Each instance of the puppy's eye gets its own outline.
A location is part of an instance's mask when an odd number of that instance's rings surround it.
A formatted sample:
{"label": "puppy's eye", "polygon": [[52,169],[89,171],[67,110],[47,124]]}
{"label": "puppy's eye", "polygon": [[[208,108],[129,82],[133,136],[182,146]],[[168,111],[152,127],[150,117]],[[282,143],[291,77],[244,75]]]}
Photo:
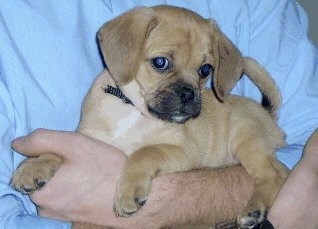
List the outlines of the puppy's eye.
{"label": "puppy's eye", "polygon": [[213,66],[212,66],[209,64],[205,64],[201,66],[198,72],[201,78],[203,79],[209,76],[214,69]]}
{"label": "puppy's eye", "polygon": [[168,59],[164,57],[157,57],[150,60],[152,61],[152,65],[156,71],[163,72],[169,69],[170,68],[170,64]]}

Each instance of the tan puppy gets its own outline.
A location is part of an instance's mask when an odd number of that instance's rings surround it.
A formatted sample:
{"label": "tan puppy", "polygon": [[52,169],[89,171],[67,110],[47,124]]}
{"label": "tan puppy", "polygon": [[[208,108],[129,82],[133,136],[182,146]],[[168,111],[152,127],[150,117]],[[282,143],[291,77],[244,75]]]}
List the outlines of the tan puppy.
{"label": "tan puppy", "polygon": [[[175,7],[159,6],[151,8],[141,8],[133,10],[105,24],[99,31],[101,49],[108,67],[97,79],[89,92],[83,105],[82,116],[78,131],[116,146],[129,155],[128,160],[117,188],[114,210],[118,216],[128,216],[137,211],[146,201],[152,180],[160,172],[177,172],[208,167],[211,168],[241,163],[255,181],[255,191],[249,203],[237,218],[238,225],[242,228],[252,228],[264,220],[266,210],[270,208],[288,172],[276,159],[273,153],[276,148],[284,145],[284,134],[276,125],[276,114],[280,101],[280,94],[275,84],[266,71],[252,59],[242,57],[237,48],[229,41],[212,20],[207,20],[188,10]],[[18,168],[12,180],[13,187],[18,191],[28,193],[42,187],[51,177],[62,161],[59,157],[49,154],[41,157],[28,159]],[[244,72],[247,74],[264,95],[263,106],[252,100],[228,94]],[[215,90],[206,89],[204,84],[212,77]]]}

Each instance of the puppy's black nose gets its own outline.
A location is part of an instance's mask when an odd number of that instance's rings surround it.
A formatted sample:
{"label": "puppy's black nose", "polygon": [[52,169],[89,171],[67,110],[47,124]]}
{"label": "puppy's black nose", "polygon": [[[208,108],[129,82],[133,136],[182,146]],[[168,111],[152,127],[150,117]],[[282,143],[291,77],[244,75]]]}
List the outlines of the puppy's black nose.
{"label": "puppy's black nose", "polygon": [[189,103],[189,102],[193,101],[194,97],[194,90],[192,86],[190,85],[185,85],[181,87],[176,91],[176,92],[179,97],[184,104]]}

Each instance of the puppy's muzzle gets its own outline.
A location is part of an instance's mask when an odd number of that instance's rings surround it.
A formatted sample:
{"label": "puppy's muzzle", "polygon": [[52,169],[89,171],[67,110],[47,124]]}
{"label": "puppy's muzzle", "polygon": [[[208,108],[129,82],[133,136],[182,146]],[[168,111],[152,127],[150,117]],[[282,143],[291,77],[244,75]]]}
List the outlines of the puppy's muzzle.
{"label": "puppy's muzzle", "polygon": [[152,102],[147,104],[149,112],[156,117],[170,122],[179,123],[184,123],[191,118],[196,118],[200,114],[201,110],[201,96],[200,91],[189,84],[184,82],[176,82],[165,88],[157,92],[153,98]]}

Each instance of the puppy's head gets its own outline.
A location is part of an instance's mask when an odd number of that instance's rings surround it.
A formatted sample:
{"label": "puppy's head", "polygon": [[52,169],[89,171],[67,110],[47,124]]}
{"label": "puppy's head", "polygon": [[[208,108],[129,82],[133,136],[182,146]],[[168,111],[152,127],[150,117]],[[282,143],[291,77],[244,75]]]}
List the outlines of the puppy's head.
{"label": "puppy's head", "polygon": [[[242,74],[242,56],[232,43],[228,40],[213,21],[205,19],[191,11],[182,8],[167,6],[159,6],[151,8],[139,8],[128,12],[102,26],[99,32],[100,46],[108,69],[117,84],[121,87],[131,84],[137,85],[133,94],[142,97],[148,112],[161,119],[173,122],[182,123],[199,115],[201,110],[201,91],[208,79],[212,77],[215,92],[220,100],[232,89]],[[134,98],[128,97],[134,102]]]}

